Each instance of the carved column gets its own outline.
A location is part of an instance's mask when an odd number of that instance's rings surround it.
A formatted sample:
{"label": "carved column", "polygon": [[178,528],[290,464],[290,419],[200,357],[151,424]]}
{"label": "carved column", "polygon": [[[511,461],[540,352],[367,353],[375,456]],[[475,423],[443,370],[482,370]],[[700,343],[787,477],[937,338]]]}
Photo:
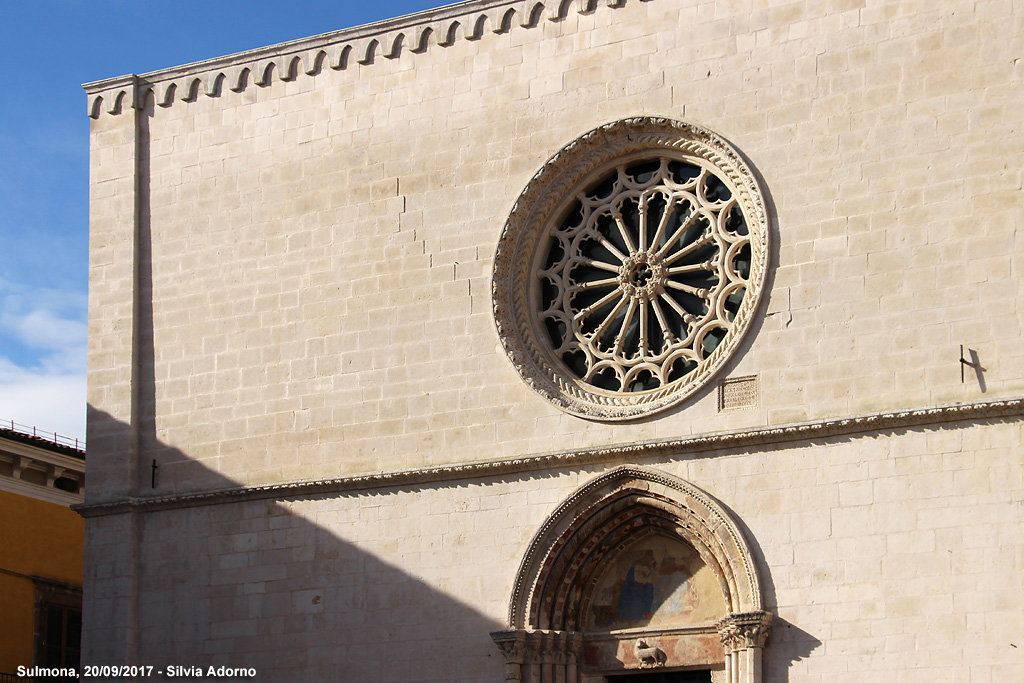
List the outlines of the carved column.
{"label": "carved column", "polygon": [[568,659],[564,641],[566,633],[559,632],[552,635],[553,641],[552,646],[553,674],[552,683],[567,683],[566,666]]}
{"label": "carved column", "polygon": [[523,680],[527,683],[543,683],[544,653],[543,649],[544,631],[528,631],[526,634],[526,653],[525,658],[524,676]]}
{"label": "carved column", "polygon": [[505,662],[505,681],[522,681],[522,667],[525,655],[525,631],[506,631],[490,633],[492,638],[504,656]]}
{"label": "carved column", "polygon": [[728,683],[757,683],[761,681],[761,653],[770,630],[772,616],[769,612],[759,611],[753,612],[732,614],[719,621],[716,625],[725,650],[727,679]]}
{"label": "carved column", "polygon": [[505,657],[506,669],[506,681],[515,681],[521,683],[579,683],[578,662],[582,646],[582,635],[576,632],[543,630],[516,630],[491,633],[492,638]]}
{"label": "carved column", "polygon": [[581,633],[575,632],[564,632],[565,643],[564,648],[566,659],[565,667],[566,675],[565,679],[566,683],[579,683],[579,663],[582,651],[583,639]]}
{"label": "carved column", "polygon": [[555,644],[555,632],[545,631],[547,632],[537,632],[540,653],[541,669],[541,676],[540,683],[554,683],[553,668]]}

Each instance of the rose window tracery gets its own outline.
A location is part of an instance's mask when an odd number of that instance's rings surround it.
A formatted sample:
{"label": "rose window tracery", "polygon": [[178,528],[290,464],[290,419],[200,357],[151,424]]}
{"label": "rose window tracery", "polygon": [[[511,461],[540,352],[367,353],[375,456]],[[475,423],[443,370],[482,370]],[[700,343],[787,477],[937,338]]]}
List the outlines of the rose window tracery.
{"label": "rose window tracery", "polygon": [[564,219],[552,229],[549,250],[537,274],[540,288],[539,314],[555,354],[578,379],[601,390],[636,392],[655,389],[685,377],[716,348],[727,332],[746,293],[750,268],[750,239],[742,213],[729,188],[709,169],[665,156],[618,164],[577,196]]}
{"label": "rose window tracery", "polygon": [[600,419],[626,419],[664,408],[692,393],[718,368],[745,332],[761,292],[767,257],[767,224],[763,200],[748,168],[732,148],[710,131],[664,119],[630,119],[599,128],[563,149],[531,181],[510,216],[495,259],[495,315],[504,346],[521,374],[536,390],[570,412]]}

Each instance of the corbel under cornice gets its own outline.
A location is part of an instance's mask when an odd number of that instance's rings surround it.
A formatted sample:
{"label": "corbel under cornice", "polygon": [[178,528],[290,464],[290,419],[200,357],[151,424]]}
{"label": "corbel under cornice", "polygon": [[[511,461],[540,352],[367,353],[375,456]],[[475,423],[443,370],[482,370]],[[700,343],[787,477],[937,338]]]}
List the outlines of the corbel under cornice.
{"label": "corbel under cornice", "polygon": [[[420,54],[435,46],[447,47],[460,40],[478,40],[488,33],[502,34],[518,28],[534,28],[544,21],[563,21],[573,9],[580,14],[590,14],[601,6],[616,8],[624,6],[627,0],[467,0],[442,7],[373,23],[139,75],[131,74],[84,84],[88,103],[88,115],[95,120],[103,114],[116,115],[132,108],[141,108],[151,93],[157,106],[168,107],[177,102],[191,102],[202,96],[220,97],[229,90],[237,93],[253,86],[267,86],[274,80],[289,81],[319,73],[324,69],[343,70],[355,64],[368,65],[379,59],[395,59],[404,50]],[[628,0],[632,2],[648,2],[652,0]]]}

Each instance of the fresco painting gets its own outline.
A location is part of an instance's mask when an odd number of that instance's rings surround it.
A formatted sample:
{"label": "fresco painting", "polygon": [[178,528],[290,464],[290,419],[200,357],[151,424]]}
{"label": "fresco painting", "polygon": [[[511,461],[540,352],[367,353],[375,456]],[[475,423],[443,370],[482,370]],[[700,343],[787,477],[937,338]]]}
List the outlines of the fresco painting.
{"label": "fresco painting", "polygon": [[586,624],[589,629],[610,630],[626,628],[683,626],[713,621],[725,615],[724,599],[715,576],[692,547],[678,540],[663,536],[653,536],[637,543],[611,561],[597,585]]}

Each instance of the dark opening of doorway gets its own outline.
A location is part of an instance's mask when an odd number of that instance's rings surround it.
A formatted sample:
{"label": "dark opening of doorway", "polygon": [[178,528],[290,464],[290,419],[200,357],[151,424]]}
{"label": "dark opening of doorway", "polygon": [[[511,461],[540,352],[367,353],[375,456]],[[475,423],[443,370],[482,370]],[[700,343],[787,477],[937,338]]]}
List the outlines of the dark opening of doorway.
{"label": "dark opening of doorway", "polygon": [[609,683],[711,683],[711,672],[707,669],[697,671],[665,672],[653,672],[622,675],[608,678]]}

